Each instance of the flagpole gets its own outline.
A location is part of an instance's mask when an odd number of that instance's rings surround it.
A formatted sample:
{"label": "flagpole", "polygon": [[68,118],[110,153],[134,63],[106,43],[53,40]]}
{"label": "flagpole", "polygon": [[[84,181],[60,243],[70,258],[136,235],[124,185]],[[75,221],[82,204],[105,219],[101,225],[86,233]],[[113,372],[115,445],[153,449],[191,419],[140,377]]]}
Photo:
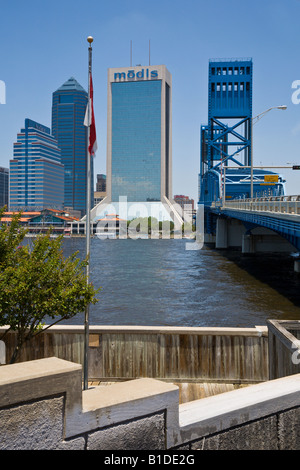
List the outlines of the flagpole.
{"label": "flagpole", "polygon": [[[87,285],[90,281],[90,221],[91,197],[91,157],[89,148],[90,136],[90,121],[87,130],[87,163],[86,186],[86,255],[88,263],[86,269]],[[84,352],[84,390],[88,390],[88,356],[89,334],[89,305],[87,305],[85,311],[85,329]],[[86,39],[89,43],[89,47],[88,50],[89,54],[88,65],[88,120],[91,114],[90,91],[90,81],[92,66],[92,49],[91,45],[94,39],[90,36]]]}

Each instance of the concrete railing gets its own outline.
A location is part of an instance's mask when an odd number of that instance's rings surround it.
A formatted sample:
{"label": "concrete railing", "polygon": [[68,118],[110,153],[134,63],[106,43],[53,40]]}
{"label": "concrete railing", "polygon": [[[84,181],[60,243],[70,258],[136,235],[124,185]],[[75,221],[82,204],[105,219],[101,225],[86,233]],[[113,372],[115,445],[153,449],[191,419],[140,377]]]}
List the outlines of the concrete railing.
{"label": "concrete railing", "polygon": [[300,321],[280,321],[268,320],[269,340],[269,373],[270,379],[282,377],[294,374],[300,373]]}
{"label": "concrete railing", "polygon": [[[140,379],[99,387],[95,387],[82,391],[82,366],[52,357],[45,359],[10,365],[0,366],[0,450],[131,450],[175,450],[178,456],[181,450],[188,450],[191,460],[195,450],[300,450],[300,443],[298,433],[300,418],[300,374],[249,386],[215,396],[180,405],[178,389],[175,385],[152,379]],[[182,459],[188,458],[182,452]]]}
{"label": "concrete railing", "polygon": [[[260,382],[268,379],[268,333],[266,327],[243,328],[183,327],[89,326],[89,380],[119,381],[147,377],[173,382],[221,382],[234,384],[253,383]],[[83,365],[84,349],[84,326],[55,326],[44,332],[26,346],[20,358],[21,362],[54,356]],[[10,333],[3,338],[6,344],[7,360],[11,356],[16,340],[15,333]],[[2,327],[0,335],[4,332]]]}

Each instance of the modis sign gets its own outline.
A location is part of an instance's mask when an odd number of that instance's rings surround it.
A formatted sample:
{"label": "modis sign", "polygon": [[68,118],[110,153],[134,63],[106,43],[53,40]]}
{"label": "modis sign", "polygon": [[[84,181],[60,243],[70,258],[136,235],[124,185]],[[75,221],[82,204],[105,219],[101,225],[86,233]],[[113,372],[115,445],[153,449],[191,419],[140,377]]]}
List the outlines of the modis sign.
{"label": "modis sign", "polygon": [[151,72],[148,68],[146,69],[142,69],[138,71],[132,70],[133,69],[126,71],[128,72],[115,72],[114,75],[114,80],[130,80],[128,81],[137,80],[150,80],[157,79],[158,77],[158,71],[156,70],[151,70]]}

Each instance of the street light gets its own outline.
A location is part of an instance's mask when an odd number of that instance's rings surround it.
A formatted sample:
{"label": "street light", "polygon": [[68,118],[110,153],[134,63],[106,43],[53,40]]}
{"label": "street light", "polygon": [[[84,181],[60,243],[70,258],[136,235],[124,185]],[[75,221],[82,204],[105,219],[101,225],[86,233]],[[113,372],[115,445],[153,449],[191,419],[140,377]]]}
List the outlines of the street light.
{"label": "street light", "polygon": [[262,118],[265,114],[274,109],[279,109],[284,110],[288,109],[286,105],[281,105],[279,106],[271,107],[258,115],[251,119],[251,194],[250,196],[252,200],[253,196],[253,128],[254,124]]}

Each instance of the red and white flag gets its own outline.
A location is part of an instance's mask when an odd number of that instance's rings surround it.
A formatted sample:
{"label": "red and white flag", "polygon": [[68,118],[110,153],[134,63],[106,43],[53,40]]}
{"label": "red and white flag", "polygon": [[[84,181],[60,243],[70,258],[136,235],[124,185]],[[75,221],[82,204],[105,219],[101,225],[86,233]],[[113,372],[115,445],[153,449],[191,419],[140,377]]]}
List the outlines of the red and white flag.
{"label": "red and white flag", "polygon": [[89,131],[89,153],[94,156],[96,152],[97,148],[96,132],[95,121],[94,113],[93,100],[93,87],[92,76],[90,73],[90,79],[89,102],[86,109],[85,117],[84,121],[84,125],[90,128]]}

